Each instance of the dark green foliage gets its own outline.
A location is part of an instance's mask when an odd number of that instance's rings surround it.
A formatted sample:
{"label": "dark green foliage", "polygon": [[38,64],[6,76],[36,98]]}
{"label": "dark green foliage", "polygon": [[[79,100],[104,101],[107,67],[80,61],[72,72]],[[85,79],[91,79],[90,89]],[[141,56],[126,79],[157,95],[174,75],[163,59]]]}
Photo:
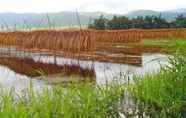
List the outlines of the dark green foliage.
{"label": "dark green foliage", "polygon": [[109,20],[107,24],[107,28],[110,29],[128,29],[132,26],[130,26],[131,22],[128,18],[124,16],[120,17],[114,16],[113,19]]}
{"label": "dark green foliage", "polygon": [[177,27],[181,28],[179,27],[183,28],[181,27],[186,28],[186,17],[182,16],[184,15],[179,15],[176,19],[176,23]]}
{"label": "dark green foliage", "polygon": [[164,19],[161,14],[159,16],[151,15],[152,16],[147,16],[143,17],[141,16],[135,17],[137,18],[130,19],[124,16],[115,16],[111,19],[110,20],[103,17],[103,14],[99,19],[95,19],[93,23],[91,24],[89,24],[89,28],[98,29],[98,30],[107,29],[115,30],[120,29],[129,29],[134,28],[145,29],[149,29],[166,28],[186,28],[186,17],[185,17],[182,15],[178,15],[178,16],[175,21],[169,22]]}
{"label": "dark green foliage", "polygon": [[102,15],[98,18],[100,19],[95,19],[93,24],[90,24],[89,27],[90,28],[101,30],[102,30],[106,29],[107,19],[103,17],[105,16]]}

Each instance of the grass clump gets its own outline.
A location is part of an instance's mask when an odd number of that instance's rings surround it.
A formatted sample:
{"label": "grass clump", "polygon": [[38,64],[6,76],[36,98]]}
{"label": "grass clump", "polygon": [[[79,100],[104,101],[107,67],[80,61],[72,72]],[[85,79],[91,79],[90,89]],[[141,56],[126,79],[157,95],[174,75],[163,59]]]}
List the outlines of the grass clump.
{"label": "grass clump", "polygon": [[138,113],[142,116],[149,116],[152,118],[185,118],[186,116],[186,60],[185,56],[184,56],[177,55],[169,59],[170,61],[170,65],[166,67],[161,69],[161,71],[157,74],[149,74],[143,77],[135,77],[134,80],[134,84],[131,85],[129,89],[131,93],[138,108]]}
{"label": "grass clump", "polygon": [[186,40],[184,39],[177,39],[171,38],[173,39],[167,39],[153,40],[146,40],[148,39],[143,40],[143,41],[140,45],[148,47],[161,47],[167,49],[168,51],[177,50],[177,51],[179,50],[180,53],[181,51],[180,52],[179,48],[184,48],[186,45]]}
{"label": "grass clump", "polygon": [[119,110],[120,103],[123,99],[124,95],[124,87],[121,85],[111,84],[104,87],[95,86],[91,85],[71,85],[66,88],[60,87],[55,87],[51,89],[44,89],[43,91],[37,92],[32,89],[32,87],[24,94],[16,96],[15,90],[9,90],[1,89],[0,100],[0,117],[3,118],[104,118],[104,117],[108,118],[112,118],[119,117]]}

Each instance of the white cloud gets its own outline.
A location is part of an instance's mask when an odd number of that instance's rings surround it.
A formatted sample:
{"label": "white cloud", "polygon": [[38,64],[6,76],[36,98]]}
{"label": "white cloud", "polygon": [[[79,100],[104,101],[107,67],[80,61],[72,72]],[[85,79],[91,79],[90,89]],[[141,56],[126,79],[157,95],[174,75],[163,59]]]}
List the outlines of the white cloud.
{"label": "white cloud", "polygon": [[102,11],[110,13],[125,13],[132,10],[142,9],[159,10],[166,10],[180,8],[186,8],[186,0],[0,0],[0,12],[38,12],[36,13],[45,12],[57,12],[67,10],[75,11],[77,9],[81,11]]}

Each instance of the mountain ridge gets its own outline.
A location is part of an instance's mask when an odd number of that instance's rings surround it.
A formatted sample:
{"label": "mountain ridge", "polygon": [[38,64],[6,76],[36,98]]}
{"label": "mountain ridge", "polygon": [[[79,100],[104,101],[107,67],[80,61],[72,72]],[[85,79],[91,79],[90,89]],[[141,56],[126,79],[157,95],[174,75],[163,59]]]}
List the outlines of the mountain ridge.
{"label": "mountain ridge", "polygon": [[[0,13],[0,24],[1,28],[10,27],[29,27],[27,26],[34,27],[48,27],[49,24],[56,27],[69,27],[67,28],[75,27],[79,26],[78,17],[80,18],[80,22],[82,26],[86,26],[95,19],[99,18],[100,15],[104,15],[105,17],[110,19],[111,18],[115,15],[116,15],[120,16],[121,14],[111,14],[103,12],[79,12],[77,15],[77,12],[69,11],[61,11],[63,12],[51,13],[16,13],[10,12]],[[157,16],[161,14],[163,18],[167,19],[168,20],[174,20],[177,16],[179,14],[184,14],[182,15],[186,16],[186,9],[182,8],[184,9],[177,9],[165,11],[161,11],[145,10],[138,10],[129,12],[125,14],[122,15],[124,15],[130,18],[134,18],[138,16],[155,15]]]}
{"label": "mountain ridge", "polygon": [[162,17],[169,21],[175,20],[175,18],[180,14],[184,14],[182,15],[186,16],[186,9],[176,9],[174,10],[161,11],[147,10],[139,10],[130,12],[126,14],[125,15],[130,18],[134,18],[138,16],[143,16],[152,15],[159,16],[161,14]]}

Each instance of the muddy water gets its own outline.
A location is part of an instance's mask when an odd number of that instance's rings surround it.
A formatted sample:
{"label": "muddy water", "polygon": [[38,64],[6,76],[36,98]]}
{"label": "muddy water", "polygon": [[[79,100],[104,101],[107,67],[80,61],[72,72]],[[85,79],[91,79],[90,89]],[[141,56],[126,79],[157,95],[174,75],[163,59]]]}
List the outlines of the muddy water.
{"label": "muddy water", "polygon": [[117,78],[123,74],[127,74],[131,77],[130,75],[136,74],[143,75],[149,72],[155,72],[160,69],[160,67],[167,64],[168,56],[163,54],[143,54],[139,56],[133,56],[139,60],[140,64],[134,65],[127,64],[127,63],[123,64],[111,63],[105,62],[76,60],[77,59],[71,59],[60,57],[46,55],[42,55],[37,53],[32,53],[17,51],[12,51],[8,53],[8,49],[2,49],[0,55],[0,83],[1,87],[5,87],[9,88],[14,87],[17,91],[21,91],[27,88],[30,84],[31,81],[35,89],[40,89],[46,86],[50,86],[53,84],[63,84],[71,82],[82,82],[86,81],[95,83],[96,84],[104,84],[108,82],[113,80],[113,78]]}

